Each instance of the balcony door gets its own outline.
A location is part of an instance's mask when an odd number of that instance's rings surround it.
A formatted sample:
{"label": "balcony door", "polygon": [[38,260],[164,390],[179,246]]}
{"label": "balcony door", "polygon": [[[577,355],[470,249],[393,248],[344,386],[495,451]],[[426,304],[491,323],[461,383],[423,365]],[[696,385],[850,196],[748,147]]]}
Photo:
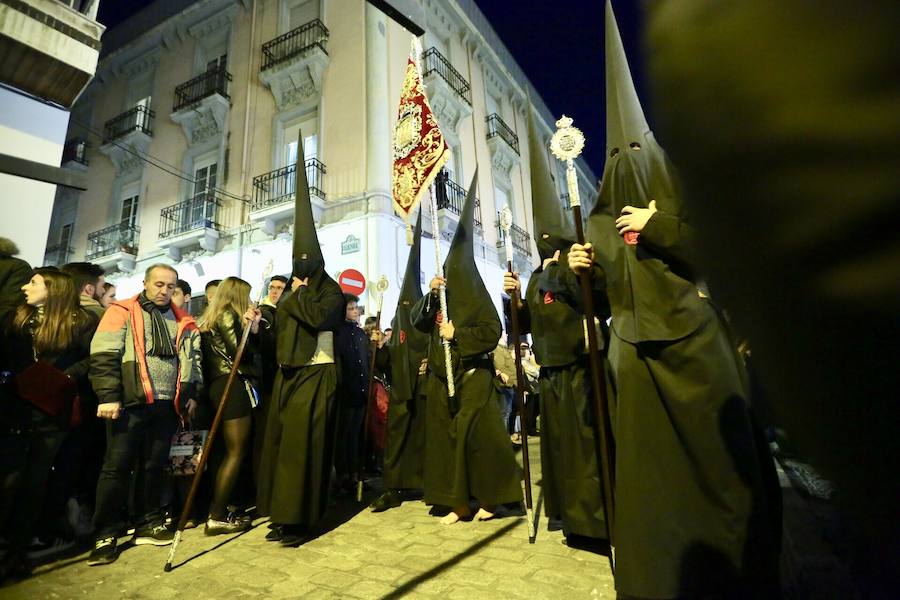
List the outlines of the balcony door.
{"label": "balcony door", "polygon": [[191,229],[209,226],[215,219],[216,204],[212,193],[215,189],[217,184],[217,163],[213,156],[195,161],[194,179],[192,199],[185,206],[184,223]]}
{"label": "balcony door", "polygon": [[312,21],[320,18],[320,4],[319,0],[282,0],[281,23],[282,33],[286,33],[302,26]]}
{"label": "balcony door", "polygon": [[[298,159],[298,138],[302,130],[303,137],[303,153],[307,164],[313,159],[319,158],[318,122],[317,115],[309,115],[285,125],[283,132],[283,145],[281,155],[281,163],[280,167],[285,168],[295,165]],[[285,193],[294,193],[296,189],[296,172],[292,170],[287,174],[285,189]],[[307,167],[306,172],[308,182],[311,187],[322,187],[317,182],[318,171],[313,167]]]}

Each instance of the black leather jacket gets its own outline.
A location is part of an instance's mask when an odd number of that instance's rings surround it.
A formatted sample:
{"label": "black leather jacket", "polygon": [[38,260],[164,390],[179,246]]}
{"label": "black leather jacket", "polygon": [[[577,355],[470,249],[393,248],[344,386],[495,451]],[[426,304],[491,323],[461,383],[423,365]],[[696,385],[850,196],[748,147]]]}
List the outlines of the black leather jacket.
{"label": "black leather jacket", "polygon": [[[204,381],[210,382],[218,377],[226,376],[230,373],[233,360],[243,333],[241,316],[233,311],[225,311],[210,330],[201,333],[204,370]],[[256,359],[258,340],[258,335],[251,333],[238,370],[239,374],[255,380],[259,379],[259,370]]]}

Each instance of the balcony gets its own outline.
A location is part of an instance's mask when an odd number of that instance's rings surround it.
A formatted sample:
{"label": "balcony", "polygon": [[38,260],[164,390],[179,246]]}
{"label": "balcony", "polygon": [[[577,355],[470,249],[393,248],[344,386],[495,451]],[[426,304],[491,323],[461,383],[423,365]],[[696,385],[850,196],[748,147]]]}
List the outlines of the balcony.
{"label": "balcony", "polygon": [[494,113],[486,117],[487,132],[486,137],[491,156],[491,162],[494,173],[509,183],[511,169],[520,162],[518,135],[502,120],[498,114]]}
{"label": "balcony", "polygon": [[[294,216],[294,202],[296,186],[296,164],[255,177],[253,181],[253,199],[251,204],[249,217],[252,222],[259,222],[262,230],[267,234],[273,236],[279,232],[279,226],[292,221]],[[310,197],[315,222],[320,223],[326,197],[323,188],[323,180],[327,169],[319,159],[311,158],[305,164]]]}
{"label": "balcony", "polygon": [[84,139],[75,138],[67,141],[63,148],[61,163],[63,167],[85,172],[89,163],[86,157],[86,152],[89,145]]}
{"label": "balcony", "polygon": [[120,175],[140,168],[142,162],[140,156],[147,152],[153,135],[152,129],[155,112],[144,105],[138,105],[107,121],[104,126],[104,139],[100,151],[107,155],[113,163]]}
{"label": "balcony", "polygon": [[[461,186],[450,179],[446,171],[442,170],[435,178],[435,194],[440,228],[442,233],[447,239],[451,239],[455,231],[465,202],[466,190]],[[480,232],[482,228],[480,202],[476,197],[474,220],[476,231]]]}
{"label": "balcony", "polygon": [[181,125],[188,140],[191,145],[204,142],[224,132],[230,105],[229,84],[233,77],[224,67],[214,67],[175,88],[173,111],[170,116],[173,121]]}
{"label": "balcony", "polygon": [[54,244],[46,248],[45,253],[44,266],[61,266],[69,262],[69,260],[74,250],[71,246],[59,244]]}
{"label": "balcony", "polygon": [[71,107],[94,75],[100,51],[100,40],[105,28],[95,20],[99,0],[76,0],[54,1],[46,0],[6,1],[0,3],[0,81],[37,97],[48,100],[67,108]]}
{"label": "balcony", "polygon": [[116,268],[120,271],[129,272],[134,270],[140,233],[139,227],[122,222],[88,234],[88,249],[84,260],[100,265],[106,271]]}
{"label": "balcony", "polygon": [[321,91],[322,76],[330,61],[326,46],[330,33],[319,19],[311,21],[262,45],[262,61],[259,75],[260,80],[272,91],[278,111],[315,101]]}
{"label": "balcony", "polygon": [[[531,264],[531,251],[530,234],[522,228],[512,223],[510,230],[510,241],[513,248],[513,265],[515,270],[522,273],[530,272],[533,268]],[[502,267],[506,267],[506,257],[505,248],[507,240],[506,233],[500,225],[500,212],[498,212],[496,224],[498,236],[497,246],[500,262]]]}
{"label": "balcony", "polygon": [[161,212],[158,246],[166,250],[169,257],[174,261],[180,260],[182,249],[197,246],[210,252],[216,252],[218,239],[222,228],[218,220],[222,201],[213,191],[198,194],[186,201],[163,208]]}
{"label": "balcony", "polygon": [[456,130],[460,121],[471,114],[472,110],[471,87],[469,83],[436,48],[432,47],[422,54],[423,81],[428,89],[429,102],[444,134],[449,136],[451,141],[455,143],[457,138]]}

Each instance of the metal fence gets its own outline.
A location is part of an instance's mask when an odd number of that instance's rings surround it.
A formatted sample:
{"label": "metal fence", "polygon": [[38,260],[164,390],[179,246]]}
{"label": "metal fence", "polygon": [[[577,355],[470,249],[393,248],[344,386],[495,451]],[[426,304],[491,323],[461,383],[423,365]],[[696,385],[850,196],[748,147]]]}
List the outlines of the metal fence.
{"label": "metal fence", "polygon": [[502,119],[498,114],[494,113],[486,116],[487,130],[486,138],[490,139],[498,136],[506,142],[517,155],[519,154],[519,141],[518,137],[515,133]]}
{"label": "metal fence", "polygon": [[161,210],[161,217],[159,233],[159,238],[163,239],[191,231],[207,228],[221,231],[221,226],[218,221],[219,213],[222,202],[212,191],[198,194],[186,201],[166,207]]}
{"label": "metal fence", "polygon": [[422,60],[424,67],[423,78],[432,73],[436,73],[440,77],[462,98],[471,106],[472,105],[471,90],[471,86],[465,79],[437,49],[433,47],[423,53]]}
{"label": "metal fence", "polygon": [[[254,192],[251,210],[255,211],[293,200],[295,196],[296,186],[296,163],[255,177],[253,181]],[[305,161],[306,175],[310,194],[325,199],[325,194],[323,190],[323,179],[326,172],[326,166],[318,159],[312,158]]]}
{"label": "metal fence", "polygon": [[218,66],[208,70],[200,75],[180,85],[175,88],[173,112],[175,112],[192,105],[207,97],[218,94],[229,100],[228,87],[229,83],[232,79],[232,75],[223,67]]}
{"label": "metal fence", "polygon": [[138,244],[140,228],[126,223],[120,223],[88,234],[88,250],[84,259],[88,261],[119,252],[123,252],[136,256],[138,252]]}
{"label": "metal fence", "polygon": [[118,139],[132,132],[140,131],[146,134],[152,136],[152,121],[155,116],[155,112],[143,105],[139,105],[107,121],[105,127],[104,144]]}
{"label": "metal fence", "polygon": [[330,33],[321,21],[317,19],[305,24],[262,45],[262,51],[263,57],[261,70],[266,70],[305,52],[314,47],[318,47],[327,55],[326,43],[329,38]]}

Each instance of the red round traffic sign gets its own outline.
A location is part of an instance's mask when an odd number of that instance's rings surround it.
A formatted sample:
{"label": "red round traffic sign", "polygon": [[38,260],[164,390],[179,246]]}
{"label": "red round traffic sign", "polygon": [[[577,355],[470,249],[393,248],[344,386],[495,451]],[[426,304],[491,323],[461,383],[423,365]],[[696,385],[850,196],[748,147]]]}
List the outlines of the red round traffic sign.
{"label": "red round traffic sign", "polygon": [[354,269],[346,269],[339,274],[338,282],[343,292],[359,296],[366,290],[366,280],[362,273]]}

